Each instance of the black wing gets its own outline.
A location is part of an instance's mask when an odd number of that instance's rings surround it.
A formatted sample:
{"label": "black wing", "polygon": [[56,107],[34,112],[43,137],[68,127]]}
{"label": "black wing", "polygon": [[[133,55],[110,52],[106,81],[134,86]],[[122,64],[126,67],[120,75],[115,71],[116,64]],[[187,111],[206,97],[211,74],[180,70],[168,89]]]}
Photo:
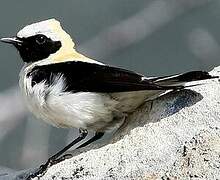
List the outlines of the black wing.
{"label": "black wing", "polygon": [[76,92],[80,91],[87,92],[106,92],[104,93],[117,92],[135,91],[146,90],[158,90],[175,89],[175,87],[163,86],[158,85],[147,79],[143,76],[134,72],[119,68],[105,65],[101,65],[93,63],[82,62],[77,61],[73,61],[69,62],[65,62],[39,66],[34,67],[32,71],[27,74],[32,76],[32,86],[44,80],[47,84],[51,85],[57,75],[62,75],[65,80],[67,86],[65,90],[68,91],[72,91]]}

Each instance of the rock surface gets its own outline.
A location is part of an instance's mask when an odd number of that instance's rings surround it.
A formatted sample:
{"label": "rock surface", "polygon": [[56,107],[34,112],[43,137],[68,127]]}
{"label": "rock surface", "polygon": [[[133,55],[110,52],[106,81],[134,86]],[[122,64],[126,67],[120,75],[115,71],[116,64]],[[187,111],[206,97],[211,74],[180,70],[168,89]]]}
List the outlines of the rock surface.
{"label": "rock surface", "polygon": [[[74,157],[51,167],[41,180],[50,180],[48,179],[59,180],[82,179],[91,180],[136,179],[190,179],[220,179],[220,83],[218,79],[205,81],[206,84],[177,92],[170,93],[151,102],[148,102],[141,107],[133,114],[128,119],[129,124],[116,134],[110,143],[87,147],[76,153]],[[211,74],[220,76],[220,67],[213,69]]]}

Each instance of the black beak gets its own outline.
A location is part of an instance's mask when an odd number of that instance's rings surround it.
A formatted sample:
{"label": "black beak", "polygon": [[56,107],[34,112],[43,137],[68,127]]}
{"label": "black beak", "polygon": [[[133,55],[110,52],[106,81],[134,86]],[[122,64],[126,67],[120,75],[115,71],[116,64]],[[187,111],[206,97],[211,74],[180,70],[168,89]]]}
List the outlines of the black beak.
{"label": "black beak", "polygon": [[9,38],[1,38],[0,41],[2,42],[11,44],[16,45],[21,45],[22,43],[22,41],[16,37],[13,37]]}

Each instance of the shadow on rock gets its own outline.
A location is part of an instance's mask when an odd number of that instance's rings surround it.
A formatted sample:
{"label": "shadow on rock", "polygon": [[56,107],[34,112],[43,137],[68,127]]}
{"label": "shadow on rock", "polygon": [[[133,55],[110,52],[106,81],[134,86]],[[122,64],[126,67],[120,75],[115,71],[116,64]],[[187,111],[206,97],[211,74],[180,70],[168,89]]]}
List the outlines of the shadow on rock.
{"label": "shadow on rock", "polygon": [[195,104],[203,99],[203,96],[199,93],[195,91],[187,89],[184,89],[184,90],[173,92],[167,94],[157,99],[153,102],[153,106],[150,113],[149,112],[150,118],[148,118],[154,122],[156,121],[160,121],[162,119],[172,115],[179,112],[180,110],[184,108],[189,107]]}

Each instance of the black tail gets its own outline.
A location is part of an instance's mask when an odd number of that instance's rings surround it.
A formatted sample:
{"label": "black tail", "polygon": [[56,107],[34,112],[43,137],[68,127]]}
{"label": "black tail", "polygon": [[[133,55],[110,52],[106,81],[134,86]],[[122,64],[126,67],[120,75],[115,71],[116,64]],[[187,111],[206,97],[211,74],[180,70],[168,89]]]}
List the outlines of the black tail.
{"label": "black tail", "polygon": [[192,71],[190,72],[189,72],[182,74],[172,76],[168,76],[152,78],[151,80],[156,84],[163,86],[183,86],[186,84],[184,83],[190,82],[204,80],[216,78],[220,78],[217,76],[213,76],[208,73],[209,72],[201,71]]}

